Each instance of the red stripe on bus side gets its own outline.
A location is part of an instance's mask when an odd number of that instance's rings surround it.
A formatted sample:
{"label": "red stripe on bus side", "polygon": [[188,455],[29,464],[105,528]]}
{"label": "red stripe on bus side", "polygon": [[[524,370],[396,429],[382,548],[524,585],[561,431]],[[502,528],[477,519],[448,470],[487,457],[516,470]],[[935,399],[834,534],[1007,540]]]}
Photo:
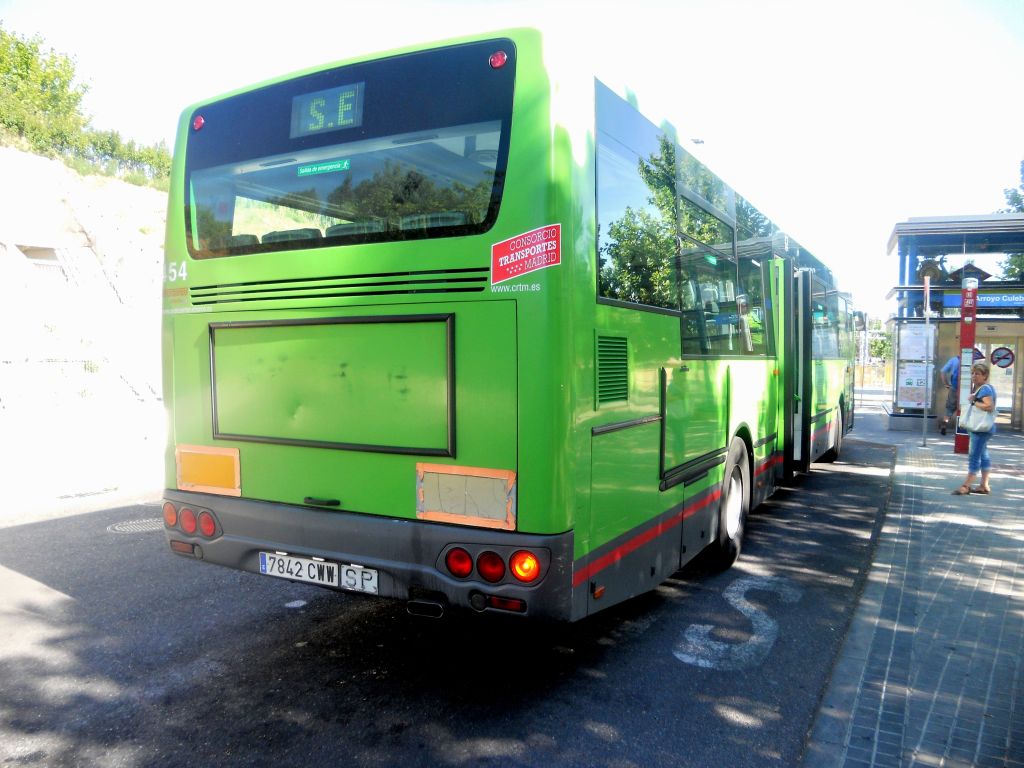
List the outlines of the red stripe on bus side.
{"label": "red stripe on bus side", "polygon": [[781,453],[776,453],[755,469],[755,477],[762,474],[783,461],[783,457]]}
{"label": "red stripe on bus side", "polygon": [[833,422],[829,419],[824,425],[813,431],[812,436],[812,443],[818,439],[823,431],[827,436],[831,431],[833,427]]}
{"label": "red stripe on bus side", "polygon": [[688,507],[684,507],[680,512],[633,537],[609,552],[593,561],[580,570],[574,572],[572,585],[575,588],[595,574],[617,562],[640,547],[677,526],[684,520],[718,499],[721,494],[721,489],[716,489],[713,493],[709,494],[699,501]]}

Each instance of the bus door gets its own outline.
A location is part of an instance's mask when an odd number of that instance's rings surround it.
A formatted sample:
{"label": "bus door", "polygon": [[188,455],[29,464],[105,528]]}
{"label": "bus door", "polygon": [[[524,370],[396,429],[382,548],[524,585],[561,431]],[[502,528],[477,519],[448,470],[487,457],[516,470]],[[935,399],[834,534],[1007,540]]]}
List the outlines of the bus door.
{"label": "bus door", "polygon": [[794,321],[793,333],[788,334],[786,375],[789,379],[787,393],[792,392],[787,410],[792,438],[789,462],[791,471],[806,472],[810,469],[812,429],[811,418],[813,407],[814,362],[812,358],[812,271],[805,269],[794,270],[793,279],[793,311],[791,315]]}

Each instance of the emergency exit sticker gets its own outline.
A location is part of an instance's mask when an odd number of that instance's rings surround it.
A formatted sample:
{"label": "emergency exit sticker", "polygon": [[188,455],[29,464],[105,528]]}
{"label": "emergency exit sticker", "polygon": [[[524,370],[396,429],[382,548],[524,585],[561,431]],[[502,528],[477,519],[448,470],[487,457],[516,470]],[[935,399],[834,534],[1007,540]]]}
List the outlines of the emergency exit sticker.
{"label": "emergency exit sticker", "polygon": [[553,224],[530,231],[493,245],[492,250],[491,284],[494,285],[551,266],[559,265],[561,260],[560,244],[561,240],[561,224]]}

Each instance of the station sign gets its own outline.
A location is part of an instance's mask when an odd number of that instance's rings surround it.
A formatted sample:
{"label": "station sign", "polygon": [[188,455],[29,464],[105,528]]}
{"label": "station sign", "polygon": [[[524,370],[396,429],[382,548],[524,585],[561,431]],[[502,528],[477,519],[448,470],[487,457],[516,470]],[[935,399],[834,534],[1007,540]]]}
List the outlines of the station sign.
{"label": "station sign", "polygon": [[[976,300],[976,305],[978,309],[1024,307],[1024,292],[1018,292],[996,291],[998,292],[977,293]],[[955,292],[946,290],[943,295],[943,308],[957,308],[962,306],[962,292]]]}

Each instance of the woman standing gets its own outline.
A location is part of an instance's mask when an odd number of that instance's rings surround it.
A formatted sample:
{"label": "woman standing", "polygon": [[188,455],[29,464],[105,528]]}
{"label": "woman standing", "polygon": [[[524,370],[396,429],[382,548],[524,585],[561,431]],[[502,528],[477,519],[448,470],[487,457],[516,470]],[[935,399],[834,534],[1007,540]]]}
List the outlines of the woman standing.
{"label": "woman standing", "polygon": [[[953,491],[953,495],[965,495],[969,493],[990,494],[989,478],[992,464],[987,447],[989,441],[995,430],[994,423],[992,429],[986,432],[970,432],[969,464],[967,478],[957,490]],[[987,412],[995,413],[996,403],[996,394],[994,388],[988,383],[989,367],[987,363],[979,361],[974,363],[971,371],[973,392],[969,398],[974,407]],[[980,468],[981,474],[981,484],[976,487],[970,487]]]}

